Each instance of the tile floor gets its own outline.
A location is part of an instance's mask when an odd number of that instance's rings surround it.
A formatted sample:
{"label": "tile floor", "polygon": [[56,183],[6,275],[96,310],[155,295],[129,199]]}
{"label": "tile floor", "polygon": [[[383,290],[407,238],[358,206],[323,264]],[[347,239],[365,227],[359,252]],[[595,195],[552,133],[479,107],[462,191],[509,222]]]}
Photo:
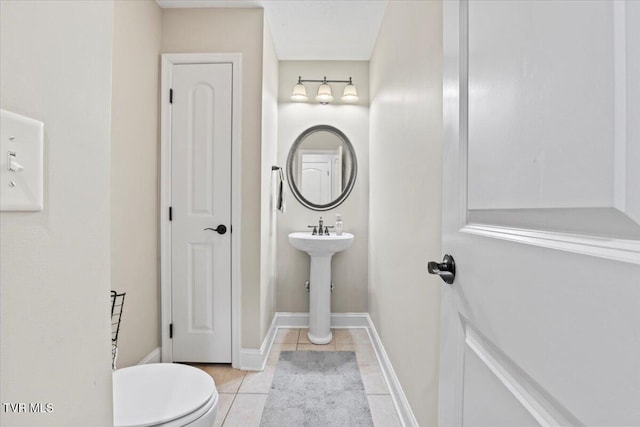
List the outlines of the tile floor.
{"label": "tile floor", "polygon": [[219,405],[215,427],[258,427],[267,398],[281,351],[354,351],[355,353],[370,407],[375,427],[392,427],[401,426],[398,416],[366,330],[361,328],[352,328],[348,329],[334,329],[333,341],[325,345],[315,345],[310,343],[307,337],[307,329],[278,329],[264,372],[250,372],[233,369],[230,365],[220,364],[193,364],[208,373],[214,378],[219,394]]}

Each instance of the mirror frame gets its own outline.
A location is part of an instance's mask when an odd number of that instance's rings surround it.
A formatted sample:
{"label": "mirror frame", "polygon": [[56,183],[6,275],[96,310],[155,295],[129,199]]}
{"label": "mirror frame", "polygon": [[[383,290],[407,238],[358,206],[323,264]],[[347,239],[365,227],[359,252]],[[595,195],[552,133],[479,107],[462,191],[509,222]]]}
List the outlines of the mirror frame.
{"label": "mirror frame", "polygon": [[[357,175],[357,160],[354,148],[346,135],[338,129],[329,125],[317,125],[309,128],[302,132],[296,139],[291,147],[287,158],[286,171],[290,189],[297,200],[304,206],[315,211],[326,211],[335,208],[344,202],[354,188]],[[301,193],[293,179],[294,175],[293,166],[294,155],[305,138],[314,133],[321,131],[326,131],[334,134],[343,141],[351,158],[352,168],[347,183],[339,197],[327,204],[318,204],[311,202],[304,197]]]}

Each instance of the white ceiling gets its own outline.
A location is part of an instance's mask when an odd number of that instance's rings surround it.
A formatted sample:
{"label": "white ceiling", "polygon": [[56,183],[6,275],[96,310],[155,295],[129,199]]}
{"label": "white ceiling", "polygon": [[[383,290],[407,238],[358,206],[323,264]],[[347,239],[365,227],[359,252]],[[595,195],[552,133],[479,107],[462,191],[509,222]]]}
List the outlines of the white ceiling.
{"label": "white ceiling", "polygon": [[388,0],[220,0],[156,0],[161,8],[223,7],[250,8],[264,8],[271,30],[279,60],[369,60],[376,40]]}

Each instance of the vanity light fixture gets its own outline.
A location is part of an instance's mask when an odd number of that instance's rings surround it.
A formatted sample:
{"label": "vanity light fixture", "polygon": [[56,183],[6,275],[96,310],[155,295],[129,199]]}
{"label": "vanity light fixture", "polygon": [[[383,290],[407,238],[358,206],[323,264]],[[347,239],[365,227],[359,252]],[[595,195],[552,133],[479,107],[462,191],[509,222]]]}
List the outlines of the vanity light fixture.
{"label": "vanity light fixture", "polygon": [[334,99],[332,94],[332,90],[327,81],[326,76],[323,81],[318,90],[317,95],[315,99],[321,104],[325,105],[333,101]]}
{"label": "vanity light fixture", "polygon": [[342,102],[349,103],[354,103],[358,101],[359,99],[356,87],[353,85],[351,76],[349,79],[348,83],[343,92],[343,96],[341,98]]}
{"label": "vanity light fixture", "polygon": [[305,86],[302,84],[305,82],[310,82],[321,83],[316,96],[315,100],[324,105],[333,102],[334,98],[332,94],[332,89],[329,83],[348,83],[344,90],[341,99],[343,103],[353,103],[359,100],[356,87],[353,84],[351,76],[348,80],[327,80],[326,76],[321,80],[303,80],[300,75],[297,84],[294,86],[291,100],[298,102],[307,102],[308,100]]}
{"label": "vanity light fixture", "polygon": [[302,81],[300,77],[299,78],[298,83],[294,86],[293,91],[291,98],[293,101],[300,102],[304,102],[308,101],[308,99],[305,86],[302,83]]}

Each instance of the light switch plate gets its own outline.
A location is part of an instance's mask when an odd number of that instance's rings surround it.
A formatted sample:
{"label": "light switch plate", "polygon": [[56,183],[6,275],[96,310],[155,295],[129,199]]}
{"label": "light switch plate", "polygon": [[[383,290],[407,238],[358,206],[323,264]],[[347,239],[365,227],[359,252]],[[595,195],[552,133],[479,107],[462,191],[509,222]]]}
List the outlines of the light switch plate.
{"label": "light switch plate", "polygon": [[43,209],[43,123],[39,121],[0,109],[0,211],[39,211]]}

